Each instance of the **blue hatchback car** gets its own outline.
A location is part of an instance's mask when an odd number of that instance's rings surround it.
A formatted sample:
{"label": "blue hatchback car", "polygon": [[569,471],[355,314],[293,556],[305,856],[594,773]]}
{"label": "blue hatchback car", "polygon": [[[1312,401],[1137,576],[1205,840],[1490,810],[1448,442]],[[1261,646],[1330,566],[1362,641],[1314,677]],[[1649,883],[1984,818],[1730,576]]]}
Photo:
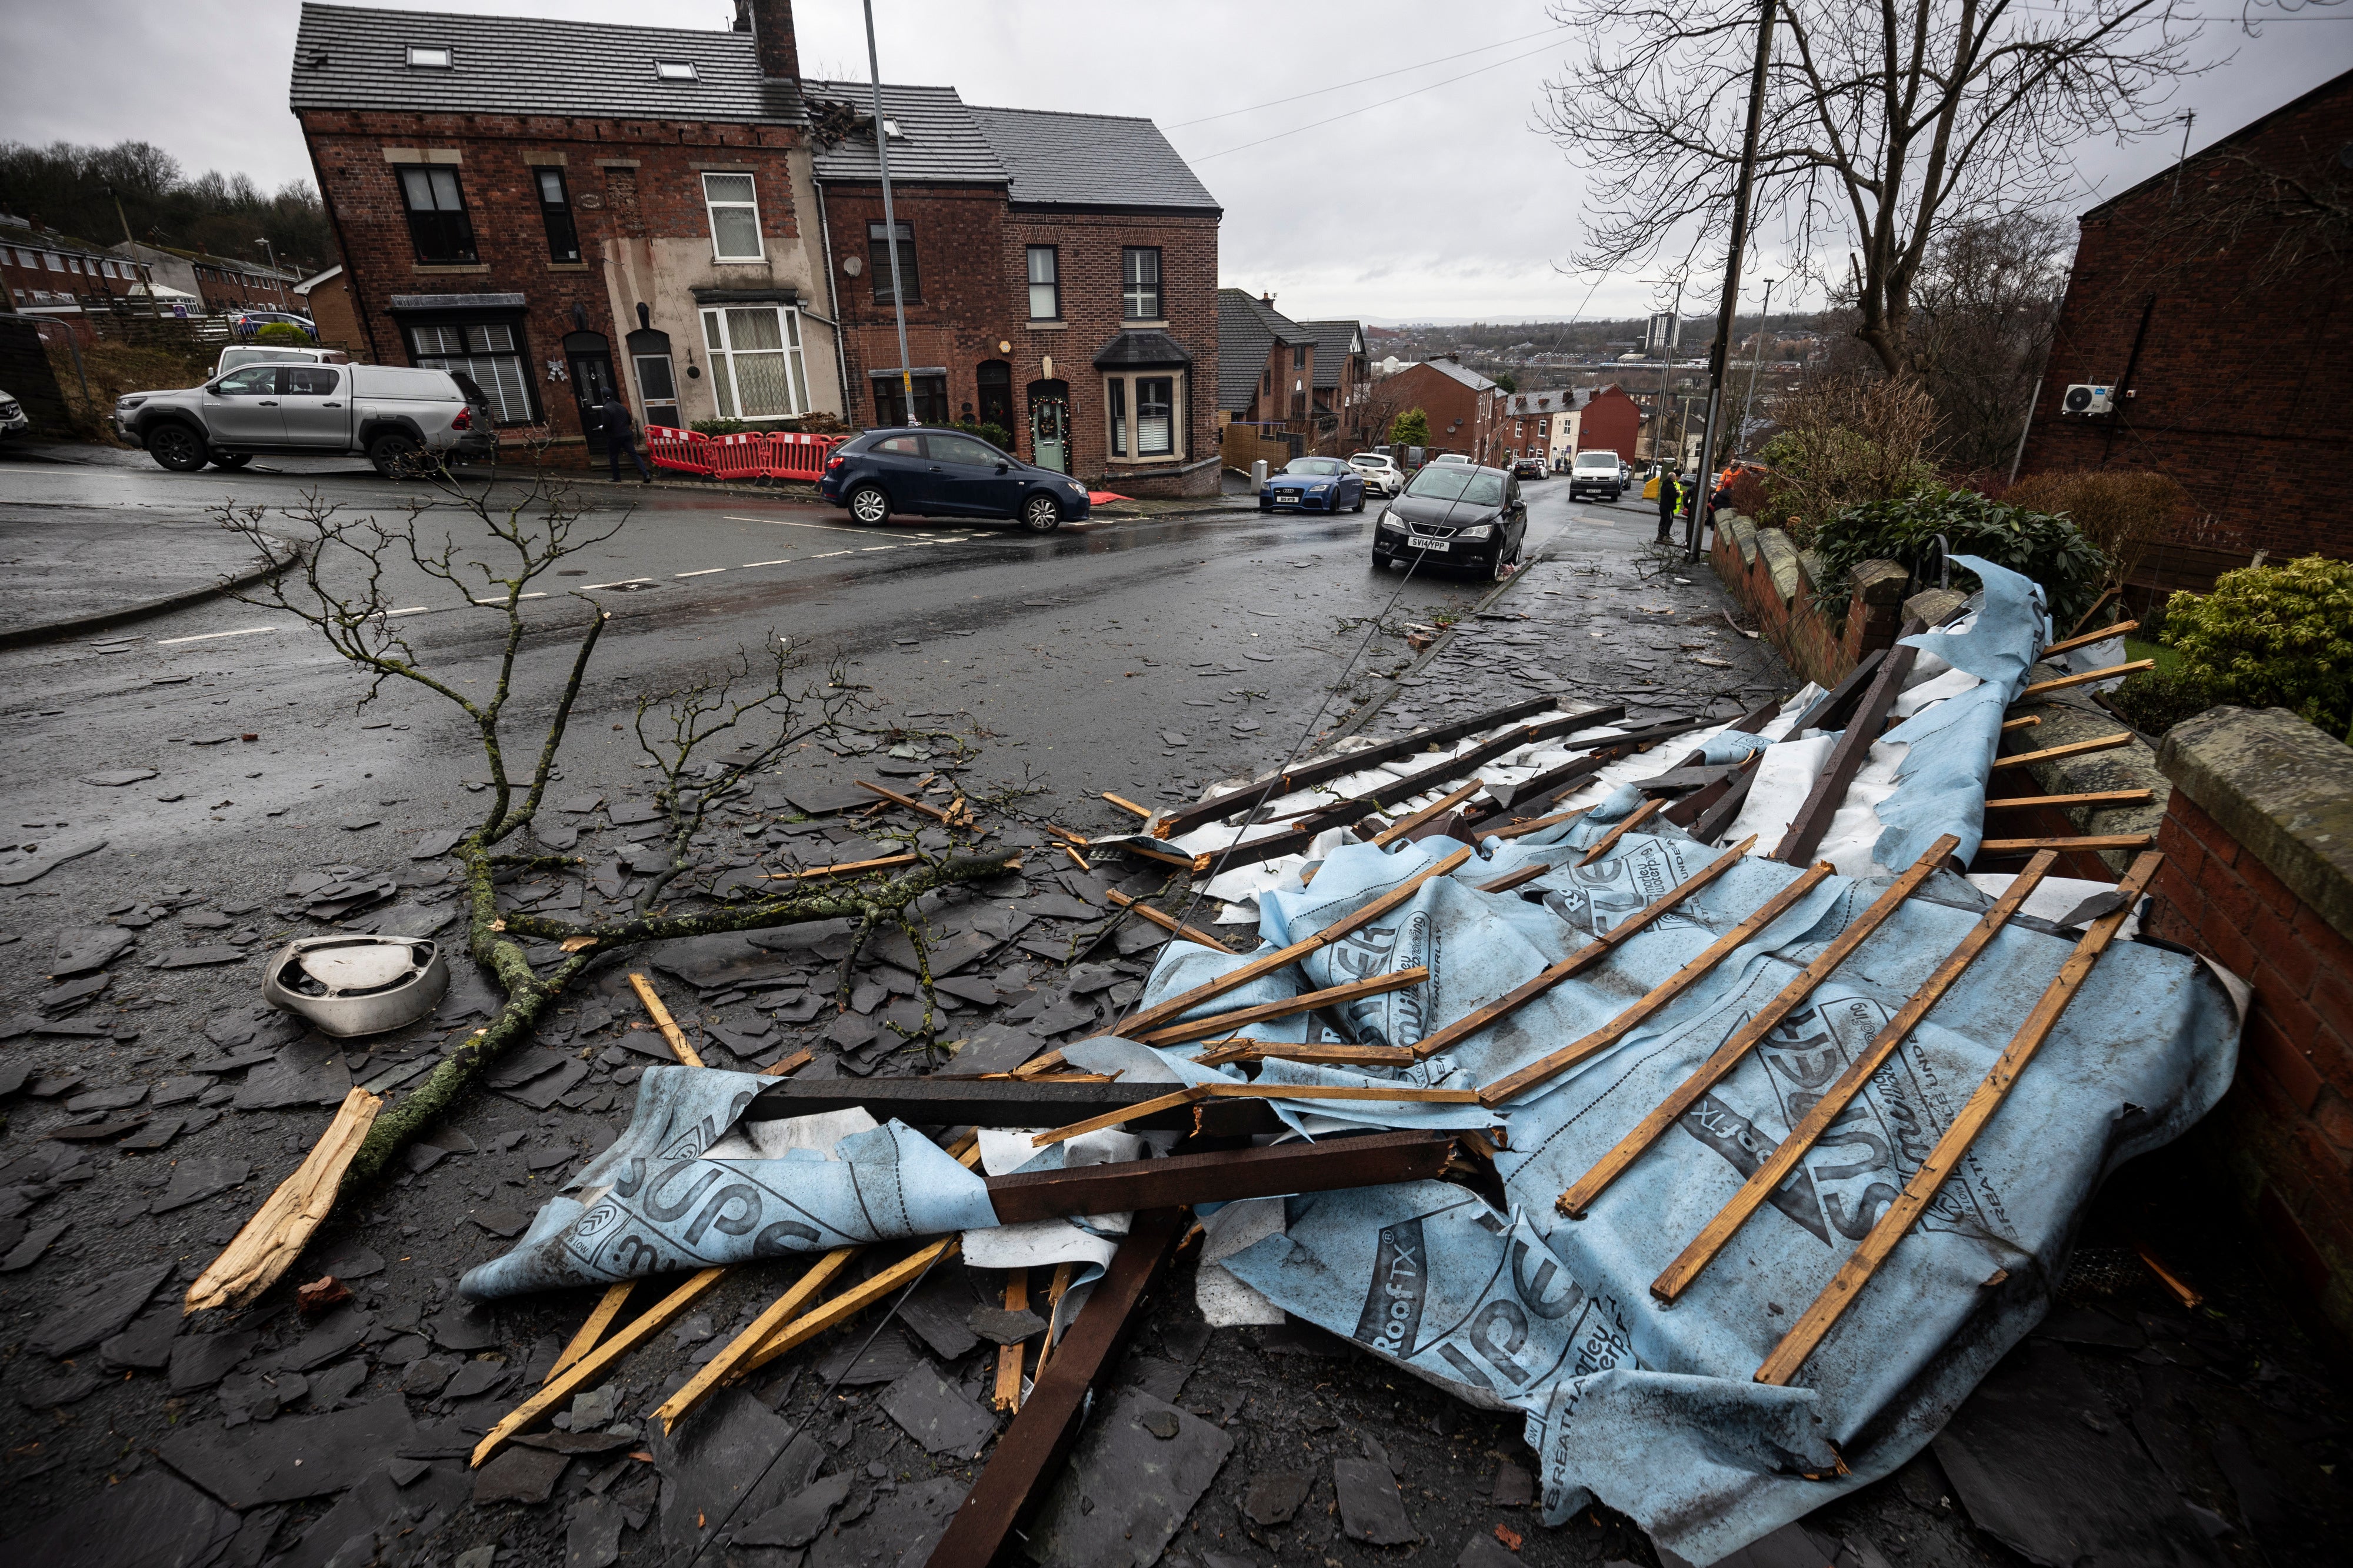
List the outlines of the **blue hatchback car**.
{"label": "blue hatchback car", "polygon": [[965,432],[930,427],[894,427],[867,431],[834,451],[818,483],[819,495],[869,526],[884,522],[895,510],[923,515],[1018,520],[1030,531],[1043,533],[1088,516],[1091,501],[1086,487],[1063,474],[1026,463]]}
{"label": "blue hatchback car", "polygon": [[1259,502],[1261,511],[1289,510],[1335,512],[1345,510],[1360,512],[1365,509],[1366,489],[1363,476],[1349,463],[1335,458],[1303,457],[1291,460],[1280,473],[1271,476],[1260,491]]}

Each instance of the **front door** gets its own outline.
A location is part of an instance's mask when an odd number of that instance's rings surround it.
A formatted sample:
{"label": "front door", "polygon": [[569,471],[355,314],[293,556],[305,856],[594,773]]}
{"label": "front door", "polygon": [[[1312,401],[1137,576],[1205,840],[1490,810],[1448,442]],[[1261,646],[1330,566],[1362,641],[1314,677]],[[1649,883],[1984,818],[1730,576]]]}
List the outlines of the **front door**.
{"label": "front door", "polygon": [[330,365],[292,364],[282,367],[281,399],[286,440],[292,447],[340,452],[345,449],[353,431],[347,372]]}
{"label": "front door", "polygon": [[231,372],[208,386],[203,401],[203,416],[212,444],[233,449],[280,446],[287,439],[280,390],[282,368],[275,364],[250,365]]}
{"label": "front door", "polygon": [[1067,386],[1061,382],[1033,384],[1030,390],[1029,413],[1035,465],[1063,474],[1071,473],[1070,430],[1070,405]]}
{"label": "front door", "polygon": [[673,362],[668,353],[642,353],[635,356],[635,364],[644,411],[644,422],[649,426],[681,427],[681,414],[675,384]]}
{"label": "front door", "polygon": [[607,443],[601,426],[602,416],[596,411],[610,393],[617,395],[610,353],[602,350],[573,353],[569,356],[569,373],[592,460],[603,460]]}

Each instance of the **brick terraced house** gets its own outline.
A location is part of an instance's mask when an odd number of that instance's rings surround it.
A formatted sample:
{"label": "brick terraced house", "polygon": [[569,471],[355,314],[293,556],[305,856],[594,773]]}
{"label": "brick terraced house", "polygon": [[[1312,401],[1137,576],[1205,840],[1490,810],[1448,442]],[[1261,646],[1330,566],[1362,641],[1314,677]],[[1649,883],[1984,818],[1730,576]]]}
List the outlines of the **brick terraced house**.
{"label": "brick terraced house", "polygon": [[868,87],[801,80],[789,0],[738,0],[732,31],[703,31],[304,5],[290,89],[343,254],[360,352],[378,363],[436,365],[468,374],[488,392],[504,431],[550,434],[573,462],[590,458],[582,410],[617,389],[641,423],[680,426],[720,418],[773,429],[821,415],[860,425],[905,419],[888,273],[895,247],[905,293],[915,417],[998,424],[1021,455],[1134,495],[1214,492],[1213,410],[1193,384],[1214,384],[1217,205],[1148,121],[966,107],[950,88],[884,87],[898,235],[884,230]]}

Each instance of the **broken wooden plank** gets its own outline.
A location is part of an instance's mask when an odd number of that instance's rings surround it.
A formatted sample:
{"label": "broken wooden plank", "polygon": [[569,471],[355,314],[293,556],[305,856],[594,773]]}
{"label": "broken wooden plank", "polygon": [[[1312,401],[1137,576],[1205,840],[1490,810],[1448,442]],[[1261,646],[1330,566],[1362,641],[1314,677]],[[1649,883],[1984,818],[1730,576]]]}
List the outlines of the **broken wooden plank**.
{"label": "broken wooden plank", "polygon": [[1510,841],[1553,826],[1575,820],[1588,814],[1592,807],[1586,807],[1534,819],[1515,822],[1504,827],[1493,830],[1486,836]]}
{"label": "broken wooden plank", "polygon": [[1279,1059],[1308,1063],[1338,1065],[1385,1065],[1409,1066],[1418,1059],[1409,1047],[1331,1041],[1297,1043],[1239,1038],[1209,1042],[1208,1047],[1192,1059],[1206,1065]]}
{"label": "broken wooden plank", "polygon": [[1491,893],[1509,891],[1538,879],[1556,868],[1544,861],[1535,861],[1485,883],[1477,885],[1476,890]]}
{"label": "broken wooden plank", "polygon": [[1416,829],[1437,819],[1461,804],[1483,787],[1483,782],[1475,778],[1432,803],[1398,820],[1369,840],[1375,847],[1385,848],[1391,843],[1408,837]]}
{"label": "broken wooden plank", "polygon": [[1154,815],[1153,809],[1109,792],[1101,792],[1101,797],[1110,804],[1148,821]]}
{"label": "broken wooden plank", "polygon": [[2079,647],[2096,644],[2137,629],[2141,624],[2137,618],[2111,625],[2094,631],[2075,636],[2049,645],[2041,651],[2037,662],[2046,660],[2054,655],[2066,653]]}
{"label": "broken wooden plank", "polygon": [[1622,820],[1612,827],[1587,851],[1577,863],[1580,867],[1589,864],[1606,854],[1631,831],[1662,808],[1665,803],[1662,799],[1651,798],[1644,801]]}
{"label": "broken wooden plank", "polygon": [[647,1311],[632,1321],[564,1373],[553,1378],[493,1426],[473,1451],[469,1464],[478,1468],[518,1433],[568,1403],[575,1393],[596,1383],[623,1354],[660,1331],[710,1290],[728,1273],[727,1268],[713,1267],[695,1272]]}
{"label": "broken wooden plank", "polygon": [[2165,859],[2154,852],[2140,855],[2116,887],[2125,901],[2116,910],[2094,920],[2019,1029],[1902,1191],[1754,1374],[1757,1383],[1787,1385],[1912,1226],[1997,1112],[2121,928]]}
{"label": "broken wooden plank", "polygon": [[[1017,1413],[1020,1404],[1025,1346],[1018,1342],[998,1345],[992,1406],[1001,1412]],[[1028,1269],[1016,1268],[1007,1271],[1002,1299],[1003,1309],[1008,1313],[1028,1310]]]}
{"label": "broken wooden plank", "polygon": [[1125,1018],[1120,1028],[1128,1037],[1174,1021],[1210,1000],[1340,940],[1406,902],[1430,878],[1451,873],[1467,861],[1475,851],[1466,846],[1409,879],[1356,910],[1308,937]]}
{"label": "broken wooden plank", "polygon": [[1729,954],[1762,932],[1832,871],[1825,862],[1810,868],[1665,980],[1605,1026],[1480,1089],[1480,1101],[1493,1109],[1604,1050],[1677,998]]}
{"label": "broken wooden plank", "polygon": [[1412,1045],[1417,1058],[1426,1058],[1483,1029],[1546,991],[1601,962],[1619,945],[1731,868],[1755,842],[1754,837],[1746,840],[1559,963],[1549,967],[1494,1002],[1479,1008]]}
{"label": "broken wooden plank", "polygon": [[813,1047],[804,1047],[760,1069],[758,1076],[786,1078],[815,1060]]}
{"label": "broken wooden plank", "polygon": [[2147,788],[2020,797],[1989,798],[1983,803],[1986,810],[2051,806],[2063,809],[2079,806],[2102,808],[2148,804],[2153,800],[2153,791]]}
{"label": "broken wooden plank", "polygon": [[1787,734],[1794,740],[1809,730],[1832,730],[1841,727],[1846,718],[1862,700],[1887,656],[1887,649],[1874,649],[1865,653],[1850,672],[1817,700],[1797,720]]}
{"label": "broken wooden plank", "polygon": [[853,779],[854,785],[930,817],[946,826],[955,826],[950,813],[889,788],[863,779]]}
{"label": "broken wooden plank", "polygon": [[[1331,1191],[1437,1177],[1453,1146],[1453,1135],[1443,1131],[1408,1131],[1321,1136],[1314,1142],[1294,1142],[1261,1148],[1229,1150],[987,1177],[991,1205],[1003,1224],[1310,1192]],[[1289,1098],[1376,1098],[1335,1094],[1321,1086],[1282,1086]],[[1467,1095],[1455,1089],[1423,1094]],[[1225,1085],[1248,1091],[1253,1085]]]}
{"label": "broken wooden plank", "polygon": [[[1132,1114],[1142,1115],[1214,1100],[1271,1100],[1275,1099],[1444,1103],[1477,1103],[1481,1097],[1478,1090],[1427,1088],[1399,1084],[1345,1086],[1219,1082],[1191,1085],[1139,1104]],[[1128,1124],[1131,1114],[1114,1111],[1037,1133],[1031,1137],[1032,1146],[1044,1147],[1089,1132]]]}
{"label": "broken wooden plank", "polygon": [[2075,672],[2065,676],[2027,685],[2021,690],[2019,700],[2026,700],[2043,694],[2156,668],[2157,661],[2151,658],[2088,671]]}
{"label": "broken wooden plank", "polygon": [[1572,1218],[1583,1218],[1597,1197],[1750,1052],[1895,912],[1959,844],[1957,837],[1942,836],[1792,979],[1557,1199],[1557,1211]]}
{"label": "broken wooden plank", "polygon": [[[1877,673],[1834,746],[1824,768],[1771,858],[1788,864],[1802,864],[1814,854],[1883,727],[1884,721],[1916,658],[1917,649],[1899,643],[1881,662]],[[1902,635],[1915,635],[1925,628],[1916,616],[1906,623]]]}
{"label": "broken wooden plank", "polygon": [[1426,966],[1415,966],[1285,998],[1139,1033],[1129,1025],[1125,1037],[1156,1047],[1182,1044],[1275,1019],[1409,988],[1427,982],[1430,973]]}
{"label": "broken wooden plank", "polygon": [[1060,1472],[1097,1393],[1106,1393],[1127,1342],[1143,1316],[1140,1309],[1174,1258],[1189,1226],[1189,1215],[1174,1207],[1139,1211],[1112,1261],[1053,1354],[1050,1368],[1042,1360],[1028,1402],[998,1440],[985,1469],[929,1556],[929,1568],[992,1568],[1043,1500],[1049,1484]]}
{"label": "broken wooden plank", "polygon": [[643,973],[633,973],[628,977],[630,984],[657,1028],[661,1034],[681,1063],[692,1068],[706,1066],[688,1041],[658,994]]}
{"label": "broken wooden plank", "polygon": [[280,1183],[185,1292],[183,1313],[245,1304],[269,1289],[290,1267],[331,1210],[346,1170],[364,1142],[384,1100],[356,1086],[348,1092],[328,1127],[295,1172]]}
{"label": "broken wooden plank", "polygon": [[2137,736],[2128,731],[2034,751],[1997,756],[1989,765],[1992,770],[2031,765],[2038,763],[2056,761],[2122,747],[2132,743]]}
{"label": "broken wooden plank", "polygon": [[951,1236],[927,1245],[778,1330],[743,1360],[734,1375],[739,1380],[844,1321],[923,1273],[934,1262],[952,1258],[960,1248],[960,1237]]}
{"label": "broken wooden plank", "polygon": [[2000,727],[2000,731],[2004,733],[2039,726],[2042,721],[2037,714],[2005,720]]}
{"label": "broken wooden plank", "polygon": [[1116,907],[1138,914],[1149,922],[1186,941],[1222,952],[1232,953],[1235,950],[1217,938],[1184,923],[1156,908],[1113,889],[1109,890],[1108,897]]}
{"label": "broken wooden plank", "polygon": [[792,872],[765,874],[763,879],[810,879],[827,877],[864,873],[915,864],[920,858],[913,852],[857,861],[839,863]]}
{"label": "broken wooden plank", "polygon": [[[896,1119],[911,1126],[1043,1127],[1116,1110],[1134,1118],[1134,1108],[1167,1093],[1166,1083],[1053,1080],[1037,1077],[955,1078],[943,1075],[915,1077],[839,1078],[786,1083],[762,1091],[742,1112],[744,1121],[771,1121],[864,1107],[879,1122]],[[1212,1108],[1208,1114],[1219,1136],[1277,1131],[1281,1124],[1260,1109],[1240,1104]],[[1196,1119],[1189,1111],[1141,1118],[1134,1125],[1144,1131],[1193,1131]]]}
{"label": "broken wooden plank", "polygon": [[737,1373],[740,1367],[775,1332],[802,1311],[810,1299],[865,1249],[860,1245],[832,1249],[816,1259],[796,1282],[660,1405],[655,1413],[666,1433],[674,1429],[677,1422]]}
{"label": "broken wooden plank", "polygon": [[2098,851],[2107,850],[2145,849],[2154,843],[2153,834],[2090,835],[1982,840],[1978,847],[1978,854],[2019,854],[2048,849]]}
{"label": "broken wooden plank", "polygon": [[581,1327],[567,1343],[543,1380],[543,1384],[587,1355],[596,1346],[627,1301],[637,1282],[630,1279],[609,1285]]}
{"label": "broken wooden plank", "polygon": [[1842,1114],[1854,1097],[1982,952],[2049,873],[2056,857],[2047,851],[2036,857],[1818,1100],[1814,1102],[1739,1190],[1650,1287],[1652,1294],[1668,1302],[1679,1297],[1736,1231],[1786,1182],[1822,1133]]}
{"label": "broken wooden plank", "polygon": [[1753,784],[1763,752],[1756,752],[1744,758],[1721,780],[1685,796],[1666,808],[1663,815],[1665,820],[1689,831],[1718,804],[1736,792],[1743,802]]}
{"label": "broken wooden plank", "polygon": [[1723,795],[1698,813],[1686,827],[1694,838],[1704,845],[1712,844],[1727,833],[1736,820],[1761,770],[1764,752],[1753,754]]}

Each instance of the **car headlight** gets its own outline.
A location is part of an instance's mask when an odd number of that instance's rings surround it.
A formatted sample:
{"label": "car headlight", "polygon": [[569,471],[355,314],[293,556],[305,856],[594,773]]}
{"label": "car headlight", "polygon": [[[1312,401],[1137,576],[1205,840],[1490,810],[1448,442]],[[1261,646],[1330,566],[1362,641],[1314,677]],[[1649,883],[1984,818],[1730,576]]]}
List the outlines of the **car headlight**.
{"label": "car headlight", "polygon": [[1074,481],[1065,480],[1067,487],[1075,493],[1082,495],[1087,493],[1084,486]]}
{"label": "car headlight", "polygon": [[1492,537],[1494,531],[1493,524],[1479,524],[1461,530],[1459,537],[1466,541],[1482,541]]}
{"label": "car headlight", "polygon": [[1403,532],[1405,525],[1386,510],[1379,516],[1377,521],[1377,529],[1382,531]]}

